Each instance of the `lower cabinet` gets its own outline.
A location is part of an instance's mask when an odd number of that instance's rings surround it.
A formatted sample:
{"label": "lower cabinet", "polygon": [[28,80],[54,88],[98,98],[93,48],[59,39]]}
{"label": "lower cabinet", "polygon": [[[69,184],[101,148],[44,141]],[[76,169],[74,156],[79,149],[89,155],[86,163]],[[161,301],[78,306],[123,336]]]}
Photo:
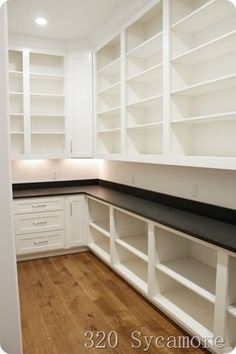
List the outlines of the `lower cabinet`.
{"label": "lower cabinet", "polygon": [[86,246],[85,227],[85,199],[84,195],[75,195],[77,196],[31,198],[14,200],[14,220],[17,256],[21,257],[33,255],[34,256],[53,252],[64,252],[70,249],[74,249],[77,247]]}

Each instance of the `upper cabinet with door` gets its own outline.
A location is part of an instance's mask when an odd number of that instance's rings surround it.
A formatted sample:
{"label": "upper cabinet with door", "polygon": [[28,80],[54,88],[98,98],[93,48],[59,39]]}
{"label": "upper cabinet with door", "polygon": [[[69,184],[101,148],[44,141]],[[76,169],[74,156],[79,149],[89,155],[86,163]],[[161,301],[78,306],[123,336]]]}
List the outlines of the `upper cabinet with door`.
{"label": "upper cabinet with door", "polygon": [[236,125],[236,107],[235,103],[236,83],[236,36],[236,7],[228,0],[203,0],[199,1],[173,0],[151,1],[139,16],[134,17],[116,37],[96,50],[96,100],[96,156],[111,159],[179,165],[218,168],[236,169],[236,148],[234,136]]}
{"label": "upper cabinet with door", "polygon": [[[37,52],[26,49],[19,50],[11,49],[9,53],[10,99],[10,120],[12,159],[25,159],[29,158],[34,159],[58,159],[72,157],[69,150],[70,140],[72,140],[72,145],[80,146],[75,157],[92,157],[92,95],[89,91],[88,86],[92,92],[91,76],[92,70],[92,62],[88,59],[83,66],[79,61],[71,63],[72,67],[68,64],[67,56],[62,53]],[[71,71],[74,79],[69,87]],[[73,131],[73,135],[71,138],[69,130]],[[91,138],[88,137],[88,131],[91,135]]]}

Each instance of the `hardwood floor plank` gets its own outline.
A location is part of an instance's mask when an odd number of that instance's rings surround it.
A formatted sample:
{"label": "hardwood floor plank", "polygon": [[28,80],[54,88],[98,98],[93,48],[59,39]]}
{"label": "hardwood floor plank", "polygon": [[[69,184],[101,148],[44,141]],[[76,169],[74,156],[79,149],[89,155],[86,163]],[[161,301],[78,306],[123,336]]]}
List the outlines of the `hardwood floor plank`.
{"label": "hardwood floor plank", "polygon": [[[19,283],[21,306],[24,354],[81,354],[85,353],[124,354],[144,353],[144,342],[140,348],[131,348],[131,335],[133,331],[138,331],[143,335],[156,337],[183,336],[185,333],[147,302],[122,279],[105,265],[97,258],[89,252],[22,262],[18,264]],[[85,348],[86,339],[85,335],[86,331],[98,332],[103,331],[107,334],[112,331],[116,331],[119,339],[118,347],[112,349],[108,347],[104,348],[95,348],[89,349]],[[152,344],[147,352],[151,354],[157,353],[170,354],[189,353],[200,354],[207,351],[200,349],[172,349],[166,348],[158,349]],[[99,338],[95,338],[97,343]]]}

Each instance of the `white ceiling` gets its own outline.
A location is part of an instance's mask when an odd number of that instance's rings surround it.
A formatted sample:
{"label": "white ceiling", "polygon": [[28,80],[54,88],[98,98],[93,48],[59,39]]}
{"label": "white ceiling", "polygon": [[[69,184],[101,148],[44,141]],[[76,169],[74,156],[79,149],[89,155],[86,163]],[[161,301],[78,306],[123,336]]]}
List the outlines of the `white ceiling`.
{"label": "white ceiling", "polygon": [[[73,40],[87,38],[98,28],[99,24],[104,24],[104,21],[108,20],[111,16],[123,6],[132,0],[11,0],[8,4],[8,12],[9,32],[14,33],[42,37],[60,40]],[[48,25],[44,27],[37,26],[34,21],[37,16],[44,17],[48,20]]]}

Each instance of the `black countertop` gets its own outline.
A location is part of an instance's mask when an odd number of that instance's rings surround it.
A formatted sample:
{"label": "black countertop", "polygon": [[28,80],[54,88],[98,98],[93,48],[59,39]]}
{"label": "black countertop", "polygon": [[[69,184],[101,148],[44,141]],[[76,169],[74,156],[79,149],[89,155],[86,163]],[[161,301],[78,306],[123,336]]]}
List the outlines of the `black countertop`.
{"label": "black countertop", "polygon": [[236,253],[236,225],[227,222],[219,221],[209,217],[195,214],[195,213],[164,205],[160,203],[141,198],[131,195],[109,188],[104,187],[100,185],[85,185],[83,186],[77,186],[50,188],[27,189],[21,190],[14,190],[13,195],[14,199],[65,195],[80,194],[86,194],[128,211],[177,230],[188,234],[202,240]]}

